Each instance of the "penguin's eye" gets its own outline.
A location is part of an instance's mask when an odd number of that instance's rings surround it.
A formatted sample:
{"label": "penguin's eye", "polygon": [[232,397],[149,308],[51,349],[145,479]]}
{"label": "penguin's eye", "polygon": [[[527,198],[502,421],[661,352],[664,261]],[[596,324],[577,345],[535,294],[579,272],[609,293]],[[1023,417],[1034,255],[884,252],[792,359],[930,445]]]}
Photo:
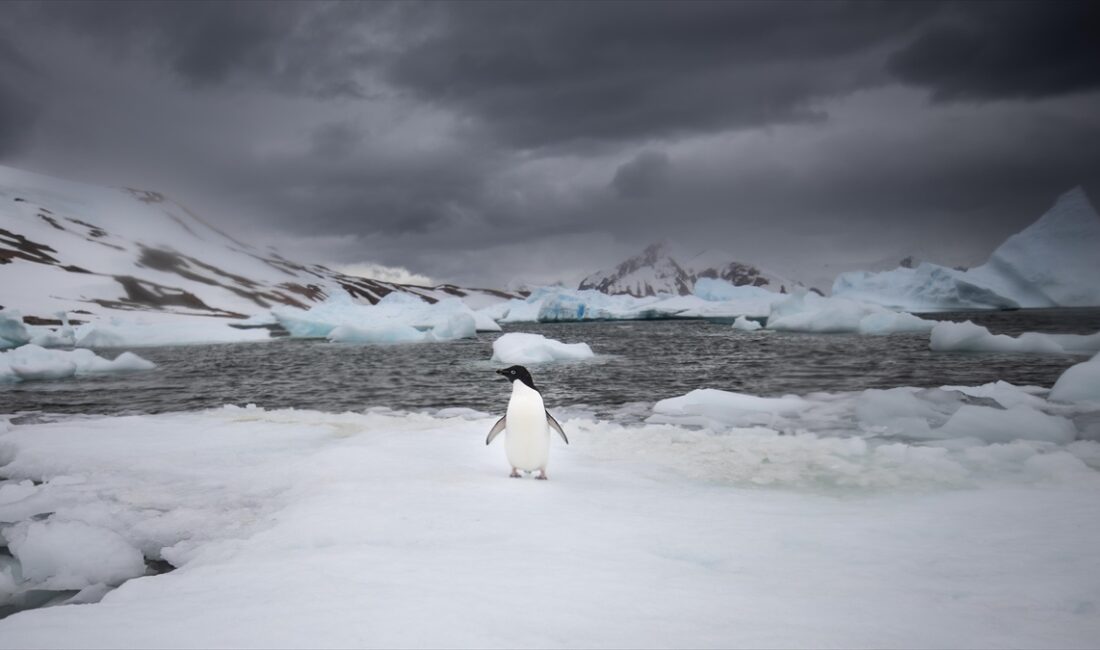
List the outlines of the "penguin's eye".
{"label": "penguin's eye", "polygon": [[510,374],[515,375],[516,373],[513,369],[512,371],[511,369]]}

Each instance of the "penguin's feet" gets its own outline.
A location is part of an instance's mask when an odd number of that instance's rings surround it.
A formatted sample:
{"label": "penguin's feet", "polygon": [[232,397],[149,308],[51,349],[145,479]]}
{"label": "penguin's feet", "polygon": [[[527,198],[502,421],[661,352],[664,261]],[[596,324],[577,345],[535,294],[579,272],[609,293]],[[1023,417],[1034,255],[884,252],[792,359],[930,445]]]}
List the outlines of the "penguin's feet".
{"label": "penguin's feet", "polygon": [[521,476],[519,472],[516,468],[513,468],[511,473],[510,476],[512,478],[521,478]]}
{"label": "penguin's feet", "polygon": [[535,476],[537,480],[548,480],[548,477],[545,471],[546,470],[540,470],[539,476]]}

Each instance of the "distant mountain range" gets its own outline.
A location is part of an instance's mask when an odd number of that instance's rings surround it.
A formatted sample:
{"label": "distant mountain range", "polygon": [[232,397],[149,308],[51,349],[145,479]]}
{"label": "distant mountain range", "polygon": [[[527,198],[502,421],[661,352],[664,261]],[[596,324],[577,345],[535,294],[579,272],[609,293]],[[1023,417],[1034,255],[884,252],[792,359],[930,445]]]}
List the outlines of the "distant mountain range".
{"label": "distant mountain range", "polygon": [[0,307],[19,309],[28,323],[52,323],[63,310],[75,321],[112,317],[203,316],[242,319],[285,305],[305,308],[340,291],[372,304],[391,292],[409,293],[432,303],[446,297],[460,297],[474,309],[519,295],[511,292],[466,288],[445,284],[430,287],[380,281],[341,273],[320,265],[293,260],[272,249],[255,247],[219,230],[183,205],[156,192],[85,185],[0,166]]}
{"label": "distant mountain range", "polygon": [[721,279],[737,286],[758,286],[781,293],[789,291],[800,284],[787,278],[764,270],[754,265],[735,260],[727,253],[709,250],[693,256],[682,262],[674,258],[672,247],[667,241],[650,245],[639,254],[622,262],[612,269],[599,271],[588,276],[581,281],[579,289],[592,289],[613,295],[627,294],[639,297],[662,294],[687,295],[692,293],[697,280],[701,278]]}

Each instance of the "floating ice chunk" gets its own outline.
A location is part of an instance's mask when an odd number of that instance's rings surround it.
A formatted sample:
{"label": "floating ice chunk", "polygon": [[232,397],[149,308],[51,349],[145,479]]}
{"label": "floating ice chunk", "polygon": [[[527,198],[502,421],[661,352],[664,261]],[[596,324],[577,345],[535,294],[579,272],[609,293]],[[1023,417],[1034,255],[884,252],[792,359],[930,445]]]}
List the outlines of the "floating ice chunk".
{"label": "floating ice chunk", "polygon": [[501,327],[484,309],[471,312],[475,322],[475,328],[476,332],[498,332],[503,331]]}
{"label": "floating ice chunk", "polygon": [[139,320],[131,321],[115,318],[108,322],[83,323],[75,328],[75,346],[83,348],[102,348],[210,344],[266,340],[270,339],[268,330],[263,328],[241,329],[232,327],[221,319],[206,317],[178,317],[172,320],[147,322]]}
{"label": "floating ice chunk", "polygon": [[962,405],[944,425],[935,432],[939,437],[946,438],[974,437],[990,443],[1005,442],[1016,440],[1035,440],[1065,444],[1073,441],[1076,435],[1075,427],[1071,421],[1063,417],[1047,414],[1030,407],[1021,405],[1006,409],[1002,409],[986,406]]}
{"label": "floating ice chunk", "polygon": [[476,314],[459,299],[449,298],[430,303],[410,294],[392,291],[374,305],[359,304],[346,294],[335,294],[326,301],[307,310],[284,308],[273,310],[273,315],[292,336],[298,338],[327,338],[332,341],[370,343],[381,343],[439,341],[475,337],[481,321],[483,328],[499,330],[499,326]]}
{"label": "floating ice chunk", "polygon": [[108,360],[87,349],[65,350],[48,349],[32,344],[27,344],[15,349],[0,353],[0,381],[19,381],[60,379],[80,375],[90,375],[148,370],[154,368],[155,364],[129,352],[123,352],[115,360]]}
{"label": "floating ice chunk", "polygon": [[931,331],[930,348],[936,351],[989,352],[1002,352],[1056,354],[1089,353],[1100,350],[1100,332],[1091,335],[1051,334],[1027,332],[1016,337],[1000,334],[993,334],[986,328],[969,321],[961,322],[937,322]]}
{"label": "floating ice chunk", "polygon": [[80,589],[97,584],[117,585],[128,579],[145,574],[145,565],[142,553],[115,532],[76,521],[51,521],[18,524],[6,530],[4,535],[25,579],[35,588],[54,590]]}
{"label": "floating ice chunk", "polygon": [[837,297],[823,297],[811,292],[799,292],[774,305],[766,325],[767,329],[823,333],[842,333],[847,332],[876,335],[881,335],[902,332],[928,332],[935,323],[910,314],[891,311],[880,306]]}
{"label": "floating ice chunk", "polygon": [[860,319],[858,332],[862,334],[875,335],[880,335],[909,332],[929,332],[933,327],[935,323],[908,313],[894,312],[882,312],[874,311]]}
{"label": "floating ice chunk", "polygon": [[434,340],[440,341],[455,340],[465,338],[476,338],[477,326],[475,317],[469,314],[461,313],[451,315],[437,323],[431,330],[431,335]]}
{"label": "floating ice chunk", "polygon": [[1088,361],[1074,365],[1063,372],[1054,385],[1050,393],[1050,399],[1065,402],[1095,401],[1100,402],[1100,353]]}
{"label": "floating ice chunk", "polygon": [[370,327],[356,327],[345,325],[336,326],[330,330],[326,337],[329,341],[343,343],[388,344],[409,343],[420,343],[429,339],[428,334],[408,325],[398,324]]}
{"label": "floating ice chunk", "polygon": [[682,396],[661,400],[654,405],[653,411],[658,417],[651,421],[658,422],[674,421],[680,423],[706,425],[710,420],[732,426],[749,426],[757,424],[769,424],[774,416],[794,414],[809,405],[807,401],[795,396],[787,396],[776,398],[760,397],[746,394],[713,389],[696,389]]}
{"label": "floating ice chunk", "polygon": [[536,334],[524,333],[506,333],[493,342],[493,361],[508,364],[528,364],[589,359],[595,356],[591,349],[586,343],[565,343]]}
{"label": "floating ice chunk", "polygon": [[832,292],[833,296],[881,305],[886,307],[908,311],[931,311],[953,309],[1001,309],[1019,307],[1015,301],[992,290],[967,281],[963,272],[929,263],[924,263],[916,268],[899,268],[889,271],[875,273],[860,271],[842,273],[835,280]]}
{"label": "floating ice chunk", "polygon": [[762,329],[763,326],[757,321],[748,319],[744,316],[738,316],[733,323],[733,328],[742,331],[753,331]]}
{"label": "floating ice chunk", "polygon": [[23,322],[21,314],[17,311],[5,309],[0,309],[0,350],[19,346],[30,342],[31,336]]}

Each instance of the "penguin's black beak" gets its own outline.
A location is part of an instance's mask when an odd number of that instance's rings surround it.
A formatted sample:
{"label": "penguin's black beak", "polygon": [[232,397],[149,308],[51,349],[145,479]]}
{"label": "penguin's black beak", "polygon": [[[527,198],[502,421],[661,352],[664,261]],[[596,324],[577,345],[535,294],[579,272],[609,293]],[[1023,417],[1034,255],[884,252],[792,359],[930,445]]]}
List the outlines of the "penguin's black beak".
{"label": "penguin's black beak", "polygon": [[506,373],[507,372],[503,369],[499,369],[495,371],[495,373],[501,375],[505,375]]}

